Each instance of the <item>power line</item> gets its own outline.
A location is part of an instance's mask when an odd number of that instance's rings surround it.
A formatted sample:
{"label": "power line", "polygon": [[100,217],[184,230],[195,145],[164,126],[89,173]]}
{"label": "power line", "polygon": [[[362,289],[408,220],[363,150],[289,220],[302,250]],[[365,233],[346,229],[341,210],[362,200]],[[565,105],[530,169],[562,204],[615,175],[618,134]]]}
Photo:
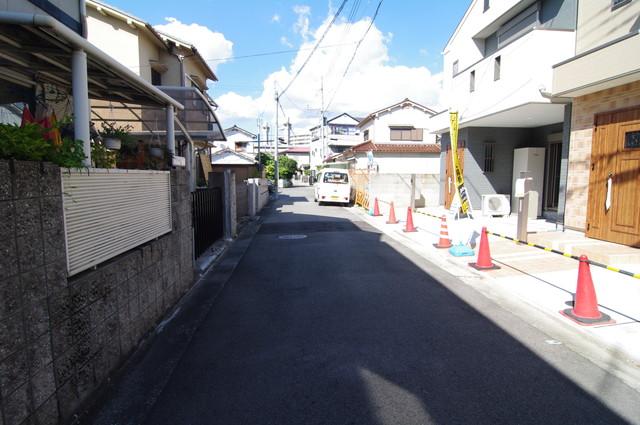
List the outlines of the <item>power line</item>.
{"label": "power line", "polygon": [[369,32],[375,21],[377,17],[382,4],[384,0],[380,0],[377,6],[373,16],[370,23],[362,37],[358,42],[354,50],[354,52],[334,92],[326,108],[328,110],[332,103],[339,90],[341,85],[349,70],[357,54],[359,48]]}
{"label": "power line", "polygon": [[[209,62],[217,62],[228,61],[238,59],[243,59],[267,56],[279,55],[283,54],[294,53],[313,49],[313,47],[302,47],[298,49],[293,49],[283,50],[264,52],[252,54],[233,56],[226,57],[222,58],[203,58],[204,61]],[[356,42],[349,42],[347,43],[340,43],[328,45],[319,46],[324,49],[341,47],[356,44]],[[147,65],[131,65],[133,66],[124,65],[130,68],[147,68],[151,67],[151,63]]]}
{"label": "power line", "polygon": [[280,95],[284,94],[291,86],[295,81],[310,60],[313,55],[317,50],[320,45],[331,28],[343,9],[348,0],[343,0],[339,8],[333,17],[331,21],[320,38],[315,45],[309,55],[303,63],[300,68],[286,87],[281,91]]}

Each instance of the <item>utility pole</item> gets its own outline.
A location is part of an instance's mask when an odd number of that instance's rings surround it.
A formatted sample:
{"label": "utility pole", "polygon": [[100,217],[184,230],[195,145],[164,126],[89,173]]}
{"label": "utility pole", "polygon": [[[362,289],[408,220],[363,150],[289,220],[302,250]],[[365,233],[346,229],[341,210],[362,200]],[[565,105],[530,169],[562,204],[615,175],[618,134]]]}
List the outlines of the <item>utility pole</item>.
{"label": "utility pole", "polygon": [[279,134],[279,97],[278,92],[276,87],[275,92],[276,107],[275,126],[275,195],[277,200],[279,189],[279,160],[278,156],[279,154],[278,150]]}
{"label": "utility pole", "polygon": [[264,127],[266,132],[266,142],[268,146],[269,140],[269,129],[270,131],[269,123],[267,122]]}
{"label": "utility pole", "polygon": [[257,122],[258,132],[257,136],[258,152],[258,161],[260,169],[262,168],[261,161],[260,140],[261,142],[262,119],[258,118]]}
{"label": "utility pole", "polygon": [[291,143],[291,127],[290,120],[291,119],[287,118],[287,125],[286,123],[287,129],[287,136],[286,143],[288,147]]}
{"label": "utility pole", "polygon": [[321,118],[320,128],[321,130],[321,162],[324,163],[325,155],[325,136],[324,132],[325,128],[324,105],[324,96],[323,81],[323,77],[321,80],[321,110],[320,108]]}

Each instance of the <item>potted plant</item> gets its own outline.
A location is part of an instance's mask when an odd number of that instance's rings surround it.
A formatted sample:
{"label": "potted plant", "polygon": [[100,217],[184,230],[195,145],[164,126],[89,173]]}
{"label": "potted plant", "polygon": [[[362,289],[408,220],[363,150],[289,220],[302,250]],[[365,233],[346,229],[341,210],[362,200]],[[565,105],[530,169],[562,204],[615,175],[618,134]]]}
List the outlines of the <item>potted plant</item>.
{"label": "potted plant", "polygon": [[101,126],[102,130],[100,134],[107,149],[115,150],[119,150],[123,142],[127,144],[131,139],[129,132],[134,128],[130,125],[119,126],[114,122],[102,122]]}

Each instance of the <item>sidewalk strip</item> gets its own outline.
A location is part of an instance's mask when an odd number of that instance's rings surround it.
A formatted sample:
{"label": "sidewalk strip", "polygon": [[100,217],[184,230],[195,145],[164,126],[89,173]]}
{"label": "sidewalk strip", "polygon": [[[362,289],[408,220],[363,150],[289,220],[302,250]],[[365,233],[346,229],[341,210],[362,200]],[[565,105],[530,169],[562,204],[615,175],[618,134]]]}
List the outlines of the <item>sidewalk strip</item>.
{"label": "sidewalk strip", "polygon": [[[510,240],[518,244],[522,244],[556,254],[579,261],[579,256],[553,249],[549,247],[545,247],[534,243],[521,241],[515,238],[500,234],[487,230],[487,234]],[[636,279],[640,279],[640,273],[635,273],[621,269],[592,260],[588,260],[589,264],[598,267],[625,275]],[[424,212],[416,211],[416,213],[438,219],[441,217]]]}

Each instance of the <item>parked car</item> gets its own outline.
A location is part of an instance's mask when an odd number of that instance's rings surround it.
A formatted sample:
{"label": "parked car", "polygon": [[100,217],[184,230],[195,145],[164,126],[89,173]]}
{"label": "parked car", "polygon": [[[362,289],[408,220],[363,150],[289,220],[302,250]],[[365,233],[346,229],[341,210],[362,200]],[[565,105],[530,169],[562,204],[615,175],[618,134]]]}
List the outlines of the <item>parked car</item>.
{"label": "parked car", "polygon": [[347,171],[343,169],[337,169],[325,168],[317,176],[317,180],[314,186],[314,201],[321,203],[338,203],[348,205],[351,200],[351,184],[349,175]]}

